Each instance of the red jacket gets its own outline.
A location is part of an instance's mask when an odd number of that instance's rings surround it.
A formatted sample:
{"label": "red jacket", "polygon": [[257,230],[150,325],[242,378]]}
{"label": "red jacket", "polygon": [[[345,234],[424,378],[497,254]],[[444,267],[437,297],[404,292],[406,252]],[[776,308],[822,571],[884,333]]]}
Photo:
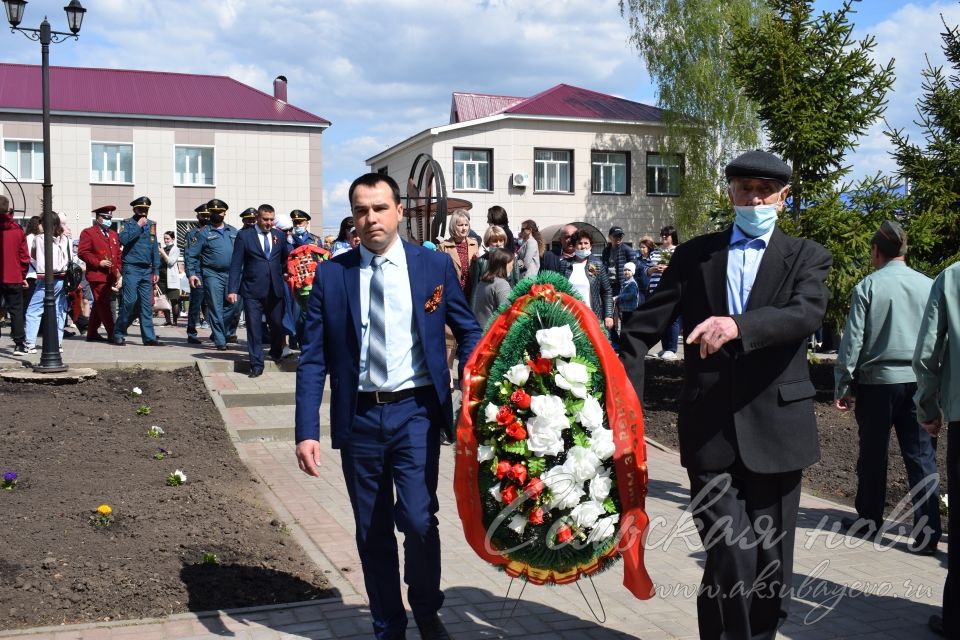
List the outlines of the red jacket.
{"label": "red jacket", "polygon": [[[108,282],[112,284],[116,281],[120,272],[122,259],[121,248],[118,234],[112,229],[108,230],[106,236],[101,225],[95,224],[81,231],[79,240],[78,257],[86,263],[86,278],[91,284]],[[100,261],[107,259],[112,262],[112,267],[100,267]]]}
{"label": "red jacket", "polygon": [[0,284],[22,284],[25,278],[30,264],[29,253],[27,247],[25,234],[21,228],[13,219],[12,214],[5,212],[0,215],[0,235],[3,239],[0,243]]}

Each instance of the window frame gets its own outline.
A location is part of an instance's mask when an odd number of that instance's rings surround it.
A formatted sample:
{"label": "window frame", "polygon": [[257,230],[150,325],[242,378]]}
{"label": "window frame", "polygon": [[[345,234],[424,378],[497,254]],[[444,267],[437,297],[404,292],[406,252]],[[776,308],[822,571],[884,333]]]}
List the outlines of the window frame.
{"label": "window frame", "polygon": [[[132,186],[136,184],[134,179],[136,162],[135,158],[136,152],[134,143],[130,141],[114,141],[90,140],[90,153],[89,184],[94,185],[111,185]],[[130,181],[117,181],[93,180],[92,172],[93,172],[93,145],[104,145],[129,146],[131,150],[131,160]]]}
{"label": "window frame", "polygon": [[[575,193],[575,151],[571,148],[534,147],[533,162],[533,194],[556,194],[571,195]],[[538,161],[536,157],[538,151],[564,152],[569,154],[569,181],[568,190],[548,190],[538,189],[537,180],[537,173],[536,169]],[[560,164],[555,161],[550,161],[551,164]]]}
{"label": "window frame", "polygon": [[[24,178],[19,175],[20,161],[20,151],[18,146],[17,154],[18,160],[14,171],[9,167],[7,167],[14,175],[18,182],[32,184],[34,183],[39,184],[43,184],[43,162],[41,158],[40,176],[36,178]],[[30,138],[3,138],[4,147],[3,154],[6,154],[5,146],[7,142],[14,142],[18,143],[27,142],[40,145],[42,159],[43,147],[43,140]],[[2,164],[2,156],[0,156],[0,164]],[[31,160],[31,166],[33,164]]]}
{"label": "window frame", "polygon": [[[217,177],[216,173],[217,167],[216,145],[190,144],[174,144],[173,163],[173,187],[198,188],[203,188],[216,187],[217,181]],[[183,183],[178,180],[177,161],[177,155],[176,151],[178,148],[193,149],[212,149],[212,161],[213,165],[211,173],[211,183]]]}
{"label": "window frame", "polygon": [[[650,197],[677,197],[680,195],[679,190],[679,180],[682,180],[685,172],[685,158],[683,154],[665,154],[658,151],[648,151],[646,154],[644,172],[646,195]],[[649,180],[650,158],[652,156],[662,157],[671,155],[679,159],[676,167],[678,175],[677,193],[651,191]],[[655,167],[667,169],[674,168],[673,165],[661,165]],[[669,188],[669,173],[667,177],[668,186]]]}
{"label": "window frame", "polygon": [[[591,149],[591,194],[603,196],[627,196],[631,195],[632,183],[632,160],[631,151],[627,150]],[[610,154],[621,154],[625,156],[625,161],[624,165],[625,171],[625,189],[623,192],[611,191],[598,191],[594,182],[593,170],[594,164],[594,155],[599,153]]]}
{"label": "window frame", "polygon": [[[452,152],[452,167],[453,187],[452,191],[459,192],[490,193],[494,191],[494,149],[487,147],[453,147]],[[483,152],[487,154],[487,158],[488,176],[487,175],[488,188],[456,188],[456,151]],[[476,161],[468,161],[472,163]]]}

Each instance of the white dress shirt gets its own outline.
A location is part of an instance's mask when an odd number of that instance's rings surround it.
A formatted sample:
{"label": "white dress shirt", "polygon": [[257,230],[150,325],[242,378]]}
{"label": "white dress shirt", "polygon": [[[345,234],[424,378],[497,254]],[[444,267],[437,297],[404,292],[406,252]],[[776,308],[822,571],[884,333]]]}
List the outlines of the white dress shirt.
{"label": "white dress shirt", "polygon": [[369,336],[370,283],[373,275],[372,261],[374,254],[361,244],[359,248],[360,254],[361,346],[359,369],[360,391],[396,391],[431,384],[429,372],[415,319],[405,250],[399,237],[383,256],[384,311],[387,366],[387,380],[381,388],[371,384],[366,364]]}

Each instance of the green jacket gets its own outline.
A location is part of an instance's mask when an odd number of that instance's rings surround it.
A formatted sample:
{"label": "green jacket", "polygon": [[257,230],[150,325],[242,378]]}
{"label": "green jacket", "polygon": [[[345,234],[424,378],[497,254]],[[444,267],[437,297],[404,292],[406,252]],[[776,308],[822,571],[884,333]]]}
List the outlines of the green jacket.
{"label": "green jacket", "polygon": [[919,422],[929,422],[939,417],[942,410],[944,421],[951,422],[960,421],[960,263],[956,263],[943,271],[934,281],[922,320],[913,360],[913,368],[916,374],[918,387],[914,400],[916,404]]}
{"label": "green jacket", "polygon": [[856,396],[855,390],[851,386],[854,380],[861,384],[882,384],[911,383],[917,381],[912,366],[922,312],[931,288],[932,279],[910,268],[902,260],[891,260],[858,283],[853,289],[850,308],[837,357],[835,372],[835,397]]}

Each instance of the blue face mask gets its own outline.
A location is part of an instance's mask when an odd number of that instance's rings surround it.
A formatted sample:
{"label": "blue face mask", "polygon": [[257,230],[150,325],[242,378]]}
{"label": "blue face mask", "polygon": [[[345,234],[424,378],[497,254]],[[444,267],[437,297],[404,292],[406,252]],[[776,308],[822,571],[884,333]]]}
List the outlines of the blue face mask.
{"label": "blue face mask", "polygon": [[778,215],[779,203],[752,206],[734,206],[736,215],[735,224],[748,236],[756,238],[765,235],[774,227]]}
{"label": "blue face mask", "polygon": [[294,227],[293,232],[298,237],[303,235],[306,233],[306,229],[302,227]]}
{"label": "blue face mask", "polygon": [[111,220],[102,219],[100,223],[103,228],[106,229],[110,229],[111,227]]}
{"label": "blue face mask", "polygon": [[583,259],[587,258],[591,255],[592,251],[589,249],[576,249],[575,252],[575,256],[579,259]]}

